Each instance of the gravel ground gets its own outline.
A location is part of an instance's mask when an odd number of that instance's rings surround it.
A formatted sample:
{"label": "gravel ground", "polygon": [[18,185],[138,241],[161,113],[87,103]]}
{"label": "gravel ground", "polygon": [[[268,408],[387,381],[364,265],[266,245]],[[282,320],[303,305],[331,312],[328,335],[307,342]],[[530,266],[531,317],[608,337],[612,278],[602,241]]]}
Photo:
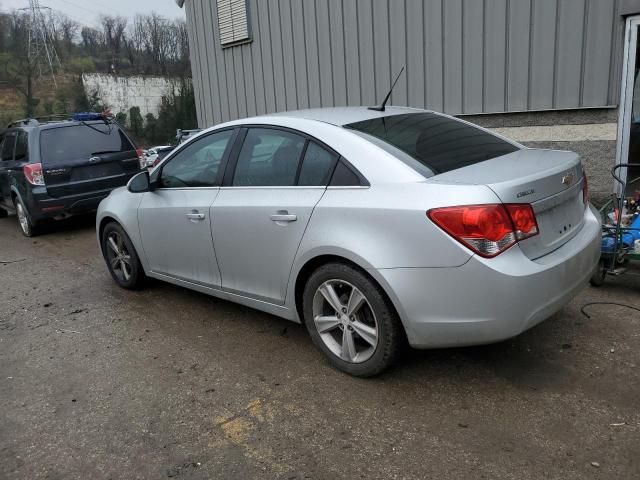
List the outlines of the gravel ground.
{"label": "gravel ground", "polygon": [[580,314],[580,306],[589,301],[613,301],[639,305],[640,279],[616,277],[601,289],[587,288],[559,314],[517,338],[491,346],[431,351],[409,351],[397,366],[376,379],[354,379],[332,369],[312,345],[303,327],[250,309],[162,283],[152,283],[144,292],[125,292],[114,285],[99,256],[91,218],[62,223],[44,236],[26,240],[18,232],[14,218],[0,220],[0,262],[0,275],[0,479],[78,479],[247,478],[284,479],[392,478],[639,479],[640,475],[640,313],[615,306],[590,306],[591,320]]}

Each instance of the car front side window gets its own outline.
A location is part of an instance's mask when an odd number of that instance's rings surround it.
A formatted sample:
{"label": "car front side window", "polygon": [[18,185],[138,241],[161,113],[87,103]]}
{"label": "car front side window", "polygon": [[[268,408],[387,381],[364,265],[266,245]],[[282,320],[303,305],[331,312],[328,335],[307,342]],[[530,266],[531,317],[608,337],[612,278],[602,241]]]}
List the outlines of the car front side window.
{"label": "car front side window", "polygon": [[233,130],[226,130],[219,132],[213,133],[195,141],[179,152],[162,167],[158,188],[212,187],[217,185],[221,163],[226,151],[230,147]]}

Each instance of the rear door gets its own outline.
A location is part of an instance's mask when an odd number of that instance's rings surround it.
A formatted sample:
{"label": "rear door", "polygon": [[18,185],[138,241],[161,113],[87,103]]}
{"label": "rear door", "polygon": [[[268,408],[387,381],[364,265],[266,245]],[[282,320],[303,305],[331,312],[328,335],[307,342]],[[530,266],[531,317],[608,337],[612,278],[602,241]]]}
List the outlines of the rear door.
{"label": "rear door", "polygon": [[45,182],[49,196],[58,197],[95,192],[107,191],[126,184],[129,179],[140,170],[139,158],[135,147],[131,141],[117,125],[100,122],[88,122],[86,123],[72,123],[53,128],[43,129],[40,134],[40,150]]}
{"label": "rear door", "polygon": [[314,208],[323,195],[338,158],[335,154],[303,136],[287,130],[265,127],[249,128],[237,158],[236,166],[225,177],[225,183],[212,207],[212,232],[222,278],[222,288],[226,291],[278,304],[284,303],[289,274],[299,245]]}

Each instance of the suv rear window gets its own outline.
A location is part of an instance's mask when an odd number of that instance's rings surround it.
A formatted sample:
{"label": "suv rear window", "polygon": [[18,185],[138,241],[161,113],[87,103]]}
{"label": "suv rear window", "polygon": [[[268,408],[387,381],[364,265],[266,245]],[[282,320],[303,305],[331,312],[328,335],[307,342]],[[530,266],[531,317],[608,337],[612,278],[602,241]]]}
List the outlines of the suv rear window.
{"label": "suv rear window", "polygon": [[[428,112],[422,112],[387,116],[345,125],[345,127],[373,136],[404,152],[437,174],[446,172],[471,165],[516,151],[518,147],[498,137],[466,123],[440,115]],[[411,167],[424,175],[416,166],[408,162]]]}
{"label": "suv rear window", "polygon": [[113,124],[96,123],[85,125],[73,125],[43,130],[40,137],[42,162],[46,164],[55,164],[78,159],[87,159],[93,156],[136,150],[122,130]]}

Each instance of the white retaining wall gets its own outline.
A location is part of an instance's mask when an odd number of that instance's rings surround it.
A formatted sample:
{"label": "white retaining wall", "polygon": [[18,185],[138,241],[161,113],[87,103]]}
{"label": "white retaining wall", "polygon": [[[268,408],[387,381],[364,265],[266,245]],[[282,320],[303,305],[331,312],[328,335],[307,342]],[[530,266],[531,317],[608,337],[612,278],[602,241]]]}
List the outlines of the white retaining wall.
{"label": "white retaining wall", "polygon": [[102,102],[110,108],[113,114],[123,112],[128,114],[131,107],[139,106],[143,117],[150,113],[157,117],[162,97],[174,90],[177,94],[178,82],[170,78],[162,77],[128,76],[118,76],[107,74],[83,74],[83,80],[85,91],[87,95],[97,92]]}

